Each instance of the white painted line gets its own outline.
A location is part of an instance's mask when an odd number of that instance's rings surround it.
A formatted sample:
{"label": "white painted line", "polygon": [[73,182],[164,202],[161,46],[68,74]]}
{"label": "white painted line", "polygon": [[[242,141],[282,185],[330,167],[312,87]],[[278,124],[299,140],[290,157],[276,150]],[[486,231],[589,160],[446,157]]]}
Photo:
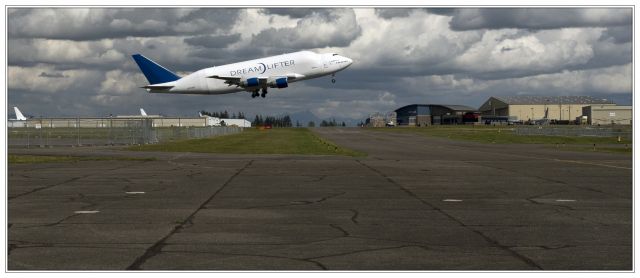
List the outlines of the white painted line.
{"label": "white painted line", "polygon": [[131,195],[140,194],[145,194],[145,192],[139,191],[134,191],[132,192],[124,192],[127,194],[133,194]]}
{"label": "white painted line", "polygon": [[76,211],[73,213],[80,214],[94,214],[100,212],[96,210],[92,211]]}
{"label": "white painted line", "polygon": [[464,200],[456,199],[445,199],[441,201],[448,202],[461,202]]}
{"label": "white painted line", "polygon": [[559,199],[555,201],[559,202],[574,202],[577,200],[569,199]]}

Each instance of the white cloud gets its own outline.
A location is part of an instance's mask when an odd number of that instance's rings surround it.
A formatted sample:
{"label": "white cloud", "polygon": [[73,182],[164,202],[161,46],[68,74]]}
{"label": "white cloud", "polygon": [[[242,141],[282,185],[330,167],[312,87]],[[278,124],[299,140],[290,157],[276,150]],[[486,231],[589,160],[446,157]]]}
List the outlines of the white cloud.
{"label": "white cloud", "polygon": [[546,30],[511,38],[510,35],[517,35],[518,30],[512,29],[506,30],[494,30],[485,32],[483,38],[464,53],[453,60],[454,67],[462,71],[485,74],[493,72],[516,71],[525,73],[532,73],[548,71],[557,71],[567,67],[585,64],[595,55],[591,44],[599,37],[602,29],[576,29]]}
{"label": "white cloud", "polygon": [[[105,76],[105,80],[101,83],[99,92],[102,93],[124,95],[129,95],[141,90],[138,84],[143,84],[141,78],[132,78],[131,75],[120,70],[113,70],[107,72]],[[139,77],[139,75],[136,76]]]}

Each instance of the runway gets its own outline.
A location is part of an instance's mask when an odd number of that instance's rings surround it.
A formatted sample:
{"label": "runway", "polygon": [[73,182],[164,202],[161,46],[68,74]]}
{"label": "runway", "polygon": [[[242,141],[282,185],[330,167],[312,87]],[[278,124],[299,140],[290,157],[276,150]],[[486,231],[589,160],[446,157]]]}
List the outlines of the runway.
{"label": "runway", "polygon": [[566,151],[538,145],[492,145],[350,128],[316,128],[315,132],[339,145],[368,153],[367,157],[269,155],[239,155],[130,152],[112,148],[95,147],[9,150],[10,153],[104,156],[155,157],[156,161],[85,161],[76,163],[10,164],[8,170],[8,208],[9,270],[623,270],[632,269],[632,160],[630,155]]}

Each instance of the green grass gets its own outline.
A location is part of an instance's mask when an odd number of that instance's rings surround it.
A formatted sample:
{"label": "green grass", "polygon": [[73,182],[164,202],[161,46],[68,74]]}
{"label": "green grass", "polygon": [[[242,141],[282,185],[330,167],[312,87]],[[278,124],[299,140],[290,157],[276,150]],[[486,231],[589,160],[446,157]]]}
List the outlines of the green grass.
{"label": "green grass", "polygon": [[8,155],[8,161],[10,164],[37,163],[60,162],[66,162],[89,161],[109,161],[114,160],[137,161],[151,161],[156,159],[154,158],[145,158],[123,157],[89,157],[67,156],[56,156],[34,155]]}
{"label": "green grass", "polygon": [[305,128],[275,128],[262,130],[256,129],[246,129],[241,133],[210,138],[200,139],[183,140],[150,145],[136,146],[128,148],[128,150],[143,151],[186,152],[222,153],[233,154],[290,154],[313,155],[332,155],[355,156],[364,156],[364,153],[359,152],[338,146],[331,142],[317,136],[309,130]]}
{"label": "green grass", "polygon": [[617,143],[617,138],[599,137],[577,137],[527,135],[516,135],[511,127],[476,126],[472,127],[468,126],[443,126],[439,127],[428,127],[414,128],[410,127],[392,128],[371,128],[370,130],[386,132],[415,133],[436,137],[485,143],[510,144],[508,143],[519,144],[598,144],[631,144],[631,140],[623,140]]}

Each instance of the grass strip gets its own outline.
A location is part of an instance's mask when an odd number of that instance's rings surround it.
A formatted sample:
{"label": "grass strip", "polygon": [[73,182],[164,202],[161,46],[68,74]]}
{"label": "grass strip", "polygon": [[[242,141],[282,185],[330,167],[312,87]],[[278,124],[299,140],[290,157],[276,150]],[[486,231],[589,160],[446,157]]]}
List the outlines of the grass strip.
{"label": "grass strip", "polygon": [[318,137],[308,129],[304,128],[276,128],[272,129],[246,129],[241,133],[201,139],[197,139],[173,141],[150,145],[136,146],[127,149],[137,151],[185,152],[223,153],[228,154],[288,154],[311,155],[331,155],[354,156],[364,156],[364,153],[341,147],[325,139]]}

